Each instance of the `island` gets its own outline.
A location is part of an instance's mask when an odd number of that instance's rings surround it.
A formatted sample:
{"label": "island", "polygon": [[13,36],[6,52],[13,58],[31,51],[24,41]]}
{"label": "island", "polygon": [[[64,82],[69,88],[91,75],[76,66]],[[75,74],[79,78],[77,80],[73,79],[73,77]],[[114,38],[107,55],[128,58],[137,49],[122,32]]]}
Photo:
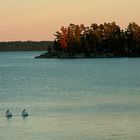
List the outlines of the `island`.
{"label": "island", "polygon": [[58,31],[53,35],[55,35],[55,39],[53,43],[54,44],[49,45],[48,48],[47,52],[36,57],[34,58],[93,58],[124,57],[140,57],[140,26],[134,22],[130,23],[126,29],[122,29],[114,22],[110,23],[106,23],[100,24],[99,25],[95,23],[91,24],[91,26],[87,27],[83,24],[79,25],[71,24],[67,27],[61,27],[60,31]]}

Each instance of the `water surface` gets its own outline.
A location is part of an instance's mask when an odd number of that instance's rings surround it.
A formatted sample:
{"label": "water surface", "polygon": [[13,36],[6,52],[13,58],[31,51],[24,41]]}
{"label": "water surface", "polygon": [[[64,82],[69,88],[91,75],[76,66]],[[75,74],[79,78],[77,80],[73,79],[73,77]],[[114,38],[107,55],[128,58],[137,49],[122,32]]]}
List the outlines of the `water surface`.
{"label": "water surface", "polygon": [[[136,140],[140,140],[140,76],[139,72],[140,68],[140,58],[125,58],[103,59],[32,59],[36,56],[40,54],[40,52],[0,52],[0,139],[5,140],[9,139],[14,140],[82,140]],[[14,116],[10,119],[6,119],[2,114],[8,109],[12,110]],[[21,111],[25,108],[29,111],[30,117],[23,119],[21,116]]]}

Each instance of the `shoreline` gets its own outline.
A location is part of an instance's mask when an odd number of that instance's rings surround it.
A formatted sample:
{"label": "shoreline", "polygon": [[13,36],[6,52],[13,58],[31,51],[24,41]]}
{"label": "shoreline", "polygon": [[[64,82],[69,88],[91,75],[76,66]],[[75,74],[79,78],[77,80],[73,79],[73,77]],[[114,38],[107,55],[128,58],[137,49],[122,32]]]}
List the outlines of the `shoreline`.
{"label": "shoreline", "polygon": [[40,55],[35,57],[35,59],[86,59],[101,58],[140,58],[140,56],[138,55],[116,55],[112,53],[100,54],[92,54],[89,56],[87,56],[83,53],[71,55],[72,54],[61,52],[48,52],[44,53]]}

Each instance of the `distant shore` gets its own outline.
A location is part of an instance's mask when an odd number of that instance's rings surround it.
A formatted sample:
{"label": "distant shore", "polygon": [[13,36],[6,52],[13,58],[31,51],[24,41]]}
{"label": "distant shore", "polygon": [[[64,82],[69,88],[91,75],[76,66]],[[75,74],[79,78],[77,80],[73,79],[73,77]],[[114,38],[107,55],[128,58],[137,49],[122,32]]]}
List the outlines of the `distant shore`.
{"label": "distant shore", "polygon": [[46,51],[48,50],[48,46],[53,44],[53,41],[11,41],[9,42],[0,42],[0,52],[7,51]]}

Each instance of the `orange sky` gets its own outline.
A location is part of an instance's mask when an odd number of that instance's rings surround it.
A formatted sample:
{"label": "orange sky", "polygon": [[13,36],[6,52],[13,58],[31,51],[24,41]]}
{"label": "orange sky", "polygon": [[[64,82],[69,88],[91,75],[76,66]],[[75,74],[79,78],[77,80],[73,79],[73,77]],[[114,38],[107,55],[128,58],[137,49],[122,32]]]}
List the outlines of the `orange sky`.
{"label": "orange sky", "polygon": [[105,22],[109,22],[116,21],[116,23],[122,27],[127,27],[128,23],[134,21],[140,25],[140,15],[139,17],[140,9],[140,0],[0,0],[0,41],[4,41],[25,40],[53,40],[54,38],[53,33],[58,30],[62,25],[66,26],[70,23],[90,25],[93,22],[101,23]]}

